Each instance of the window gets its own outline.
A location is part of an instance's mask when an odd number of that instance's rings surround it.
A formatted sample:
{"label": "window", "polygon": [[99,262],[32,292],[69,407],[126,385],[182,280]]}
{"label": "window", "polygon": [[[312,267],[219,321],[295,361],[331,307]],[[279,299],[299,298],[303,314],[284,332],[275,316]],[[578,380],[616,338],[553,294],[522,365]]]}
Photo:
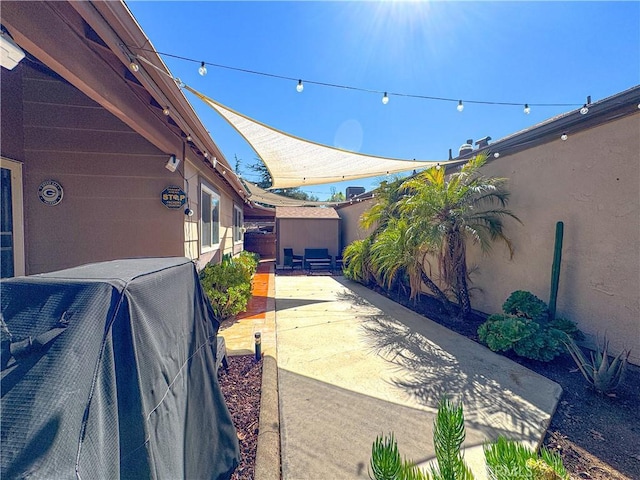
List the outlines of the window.
{"label": "window", "polygon": [[233,232],[234,242],[242,242],[243,238],[243,209],[234,204],[234,215]]}
{"label": "window", "polygon": [[220,227],[219,223],[220,213],[220,196],[212,190],[201,184],[201,248],[203,252],[211,250],[217,247],[220,242]]}

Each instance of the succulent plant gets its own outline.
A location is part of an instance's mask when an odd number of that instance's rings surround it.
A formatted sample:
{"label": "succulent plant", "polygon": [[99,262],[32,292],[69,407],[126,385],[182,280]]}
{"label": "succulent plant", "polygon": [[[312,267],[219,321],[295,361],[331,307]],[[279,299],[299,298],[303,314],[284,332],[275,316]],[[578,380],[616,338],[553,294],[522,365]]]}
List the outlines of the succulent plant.
{"label": "succulent plant", "polygon": [[582,374],[592,387],[599,393],[608,394],[614,391],[623,381],[628,362],[628,358],[630,354],[630,350],[622,350],[616,357],[609,357],[609,342],[605,336],[601,347],[590,353],[590,360],[586,358],[579,346],[568,335],[565,343],[572,357]]}

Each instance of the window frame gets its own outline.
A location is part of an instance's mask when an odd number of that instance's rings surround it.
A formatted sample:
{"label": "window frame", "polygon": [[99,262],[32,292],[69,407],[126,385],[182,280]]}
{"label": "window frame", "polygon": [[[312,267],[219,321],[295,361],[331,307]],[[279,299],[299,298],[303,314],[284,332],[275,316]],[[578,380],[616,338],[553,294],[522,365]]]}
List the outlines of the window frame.
{"label": "window frame", "polygon": [[[211,187],[201,182],[200,189],[200,218],[199,222],[200,228],[200,241],[199,241],[201,253],[207,253],[219,249],[221,241],[220,236],[220,224],[221,198],[220,194]],[[205,229],[206,225],[204,217],[205,210],[209,212],[210,231],[208,232],[211,240],[210,244],[204,244],[205,234]],[[209,195],[208,205],[205,205],[204,196]],[[217,242],[214,242],[214,234],[217,230]],[[217,218],[214,223],[215,213],[216,208],[217,210]],[[214,200],[217,200],[217,204],[214,209]],[[215,224],[217,224],[217,229],[216,231]]]}
{"label": "window frame", "polygon": [[233,238],[234,244],[241,243],[244,241],[243,234],[243,227],[244,221],[243,214],[243,210],[241,207],[234,203],[233,210],[234,210],[233,219]]}

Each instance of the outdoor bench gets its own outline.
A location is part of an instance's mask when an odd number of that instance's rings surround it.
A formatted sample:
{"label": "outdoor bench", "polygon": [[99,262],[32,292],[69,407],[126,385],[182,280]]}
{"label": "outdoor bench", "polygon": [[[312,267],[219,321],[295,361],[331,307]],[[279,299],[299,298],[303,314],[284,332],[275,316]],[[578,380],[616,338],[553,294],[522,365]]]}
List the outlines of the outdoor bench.
{"label": "outdoor bench", "polygon": [[328,254],[328,249],[324,248],[305,248],[304,261],[305,269],[310,272],[315,269],[325,269],[330,270],[332,269],[333,257]]}

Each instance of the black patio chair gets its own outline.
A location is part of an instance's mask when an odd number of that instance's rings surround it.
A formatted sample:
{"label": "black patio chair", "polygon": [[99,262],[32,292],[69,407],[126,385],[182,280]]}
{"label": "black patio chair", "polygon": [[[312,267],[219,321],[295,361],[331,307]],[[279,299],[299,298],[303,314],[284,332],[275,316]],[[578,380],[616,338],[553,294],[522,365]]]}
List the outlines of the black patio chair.
{"label": "black patio chair", "polygon": [[284,267],[289,267],[293,270],[297,267],[302,269],[303,265],[303,261],[304,257],[301,255],[295,255],[292,248],[284,248],[284,261],[283,263]]}

